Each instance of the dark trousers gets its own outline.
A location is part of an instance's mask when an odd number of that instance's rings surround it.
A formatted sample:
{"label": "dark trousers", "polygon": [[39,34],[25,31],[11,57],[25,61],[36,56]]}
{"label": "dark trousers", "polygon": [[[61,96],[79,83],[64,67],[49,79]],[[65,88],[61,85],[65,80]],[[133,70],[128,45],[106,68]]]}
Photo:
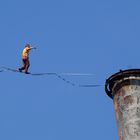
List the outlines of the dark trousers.
{"label": "dark trousers", "polygon": [[30,64],[29,58],[22,58],[23,65],[24,66],[20,68],[21,72],[23,70],[25,70],[25,72],[29,72],[28,71]]}

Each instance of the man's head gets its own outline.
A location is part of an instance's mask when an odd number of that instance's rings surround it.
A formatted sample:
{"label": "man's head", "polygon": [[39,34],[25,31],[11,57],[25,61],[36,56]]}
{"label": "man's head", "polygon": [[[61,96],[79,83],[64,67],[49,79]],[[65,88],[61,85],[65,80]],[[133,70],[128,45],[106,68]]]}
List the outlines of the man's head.
{"label": "man's head", "polygon": [[30,48],[30,44],[27,44],[24,46]]}

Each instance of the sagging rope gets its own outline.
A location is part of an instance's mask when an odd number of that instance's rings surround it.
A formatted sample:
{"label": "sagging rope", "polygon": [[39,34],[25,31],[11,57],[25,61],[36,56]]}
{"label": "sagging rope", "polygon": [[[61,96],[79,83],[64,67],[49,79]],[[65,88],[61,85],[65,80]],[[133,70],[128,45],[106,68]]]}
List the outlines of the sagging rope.
{"label": "sagging rope", "polygon": [[[70,81],[63,77],[64,76],[74,76],[78,75],[79,77],[81,75],[90,76],[94,74],[82,74],[68,73],[60,73],[62,74],[54,73],[31,73],[28,75],[37,76],[51,75],[55,76],[60,79],[66,83],[71,85],[72,86],[85,87],[89,87],[87,88],[92,87],[100,87],[104,85],[96,85],[92,84],[88,85],[82,85],[76,84]],[[4,72],[4,70],[15,72],[19,72],[19,71],[15,69],[13,69],[6,67],[1,67],[2,71],[1,69],[0,72]],[[22,72],[20,72],[20,73],[24,73]]]}
{"label": "sagging rope", "polygon": [[[54,75],[58,77],[60,79],[67,83],[72,85],[73,86],[77,86],[76,84],[66,79],[60,75],[56,73],[44,73],[40,74],[30,74],[33,75]],[[102,86],[104,85],[78,85],[80,87],[97,87]],[[63,73],[62,75],[64,75]]]}

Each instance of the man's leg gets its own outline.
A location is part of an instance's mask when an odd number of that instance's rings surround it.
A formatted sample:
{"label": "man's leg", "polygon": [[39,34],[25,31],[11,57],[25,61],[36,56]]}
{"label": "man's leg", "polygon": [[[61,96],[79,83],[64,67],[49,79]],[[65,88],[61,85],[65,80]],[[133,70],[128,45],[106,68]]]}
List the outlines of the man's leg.
{"label": "man's leg", "polygon": [[26,65],[26,59],[22,59],[23,67],[19,68],[19,70],[21,73],[24,69],[25,71]]}
{"label": "man's leg", "polygon": [[25,73],[28,74],[29,74],[28,70],[30,66],[30,63],[28,58],[26,61],[25,69]]}

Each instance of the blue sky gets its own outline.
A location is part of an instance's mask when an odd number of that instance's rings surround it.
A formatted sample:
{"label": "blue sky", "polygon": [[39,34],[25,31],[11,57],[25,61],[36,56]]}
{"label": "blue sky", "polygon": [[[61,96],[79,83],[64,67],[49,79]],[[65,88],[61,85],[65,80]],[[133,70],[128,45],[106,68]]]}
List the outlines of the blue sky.
{"label": "blue sky", "polygon": [[[35,73],[38,72],[55,72],[59,73],[63,72],[78,73],[93,73],[93,76],[63,76],[67,79],[79,84],[99,84],[104,85],[106,79],[114,73],[121,69],[136,68],[140,67],[139,61],[140,41],[140,1],[124,0],[119,0],[115,1],[109,0],[51,0],[26,0],[22,1],[16,0],[0,0],[0,30],[1,46],[0,65],[17,69],[21,64],[21,53],[26,43],[37,46],[37,50],[32,51],[30,55],[31,66],[30,71]],[[5,140],[62,140],[91,140],[95,139],[100,140],[118,140],[117,128],[112,100],[107,97],[104,90],[104,86],[93,88],[84,88],[74,87],[65,83],[56,77],[52,76],[42,76],[38,77],[5,71],[6,72],[0,73],[1,78],[0,107],[0,139]]]}

